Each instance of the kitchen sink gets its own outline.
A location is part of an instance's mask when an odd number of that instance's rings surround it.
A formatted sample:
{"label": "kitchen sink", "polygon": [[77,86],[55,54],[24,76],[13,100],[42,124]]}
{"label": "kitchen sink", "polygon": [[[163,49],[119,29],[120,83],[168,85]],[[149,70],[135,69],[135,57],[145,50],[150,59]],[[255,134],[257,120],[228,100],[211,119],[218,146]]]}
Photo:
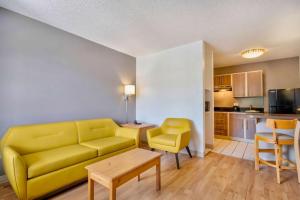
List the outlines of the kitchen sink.
{"label": "kitchen sink", "polygon": [[261,111],[255,110],[245,110],[246,113],[259,113]]}

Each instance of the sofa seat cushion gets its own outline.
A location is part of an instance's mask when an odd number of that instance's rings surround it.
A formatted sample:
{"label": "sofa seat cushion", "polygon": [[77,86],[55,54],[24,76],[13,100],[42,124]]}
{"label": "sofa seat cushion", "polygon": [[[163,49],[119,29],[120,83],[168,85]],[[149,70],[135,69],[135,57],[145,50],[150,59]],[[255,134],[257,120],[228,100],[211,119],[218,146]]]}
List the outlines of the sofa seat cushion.
{"label": "sofa seat cushion", "polygon": [[152,138],[152,143],[161,144],[159,145],[173,146],[175,147],[176,146],[176,142],[177,136],[176,134],[163,134],[156,136]]}
{"label": "sofa seat cushion", "polygon": [[32,154],[24,155],[23,157],[28,167],[28,178],[31,178],[46,174],[66,167],[88,160],[97,157],[97,150],[90,148],[77,144],[75,144],[45,151],[33,153]]}
{"label": "sofa seat cushion", "polygon": [[135,145],[135,140],[133,139],[123,137],[113,136],[114,137],[109,137],[93,140],[86,142],[81,143],[81,145],[84,145],[88,147],[93,148],[98,150],[98,155],[100,156],[114,152],[120,150],[127,148],[131,146]]}

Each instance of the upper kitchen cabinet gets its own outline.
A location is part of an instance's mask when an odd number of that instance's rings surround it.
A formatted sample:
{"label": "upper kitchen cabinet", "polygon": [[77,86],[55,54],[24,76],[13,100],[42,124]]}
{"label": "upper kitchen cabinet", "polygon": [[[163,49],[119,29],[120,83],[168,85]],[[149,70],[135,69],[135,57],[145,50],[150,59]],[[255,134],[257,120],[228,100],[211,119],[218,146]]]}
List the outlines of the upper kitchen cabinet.
{"label": "upper kitchen cabinet", "polygon": [[233,97],[256,97],[263,96],[263,75],[262,71],[251,71],[249,72],[245,72],[232,74],[232,85]]}
{"label": "upper kitchen cabinet", "polygon": [[246,73],[244,72],[240,73],[236,73],[232,74],[232,85],[233,97],[246,97]]}
{"label": "upper kitchen cabinet", "polygon": [[254,97],[263,96],[263,76],[262,71],[250,71],[252,72],[247,72],[247,89],[248,97]]}
{"label": "upper kitchen cabinet", "polygon": [[215,88],[222,87],[226,86],[231,87],[232,83],[231,85],[231,74],[227,74],[225,75],[218,75],[214,76],[214,86]]}

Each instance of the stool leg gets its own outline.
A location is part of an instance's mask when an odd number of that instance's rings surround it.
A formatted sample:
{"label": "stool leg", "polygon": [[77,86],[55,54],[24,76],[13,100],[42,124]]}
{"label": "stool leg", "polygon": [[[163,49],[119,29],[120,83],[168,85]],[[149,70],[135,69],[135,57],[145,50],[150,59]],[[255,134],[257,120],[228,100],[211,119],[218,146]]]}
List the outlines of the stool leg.
{"label": "stool leg", "polygon": [[299,142],[300,141],[296,140],[294,145],[295,153],[296,165],[298,177],[298,181],[300,184],[300,157],[299,146]]}
{"label": "stool leg", "polygon": [[275,145],[275,151],[276,165],[276,172],[277,178],[277,182],[279,185],[281,181],[280,180],[280,162],[279,153],[280,155],[279,150],[280,146],[276,144]]}
{"label": "stool leg", "polygon": [[255,170],[259,170],[259,141],[255,136]]}
{"label": "stool leg", "polygon": [[[279,166],[282,166],[283,157],[282,152],[282,148],[284,148],[280,145],[278,145],[279,149],[278,150],[279,156],[278,160],[279,158]],[[282,169],[279,170],[282,171]]]}

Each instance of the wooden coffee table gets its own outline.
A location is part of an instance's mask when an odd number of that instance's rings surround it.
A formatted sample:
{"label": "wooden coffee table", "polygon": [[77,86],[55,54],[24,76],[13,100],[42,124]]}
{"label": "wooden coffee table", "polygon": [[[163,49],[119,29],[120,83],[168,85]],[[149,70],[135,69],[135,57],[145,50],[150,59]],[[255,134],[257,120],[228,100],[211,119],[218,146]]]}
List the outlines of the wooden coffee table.
{"label": "wooden coffee table", "polygon": [[137,148],[126,152],[106,159],[90,165],[85,168],[88,170],[88,191],[89,199],[92,200],[94,199],[94,181],[104,186],[110,190],[110,200],[116,200],[116,188],[121,185],[133,178],[138,176],[138,181],[141,173],[155,166],[156,166],[156,189],[160,190],[161,186],[160,173],[160,160],[161,154],[156,152],[149,151],[144,149]]}

